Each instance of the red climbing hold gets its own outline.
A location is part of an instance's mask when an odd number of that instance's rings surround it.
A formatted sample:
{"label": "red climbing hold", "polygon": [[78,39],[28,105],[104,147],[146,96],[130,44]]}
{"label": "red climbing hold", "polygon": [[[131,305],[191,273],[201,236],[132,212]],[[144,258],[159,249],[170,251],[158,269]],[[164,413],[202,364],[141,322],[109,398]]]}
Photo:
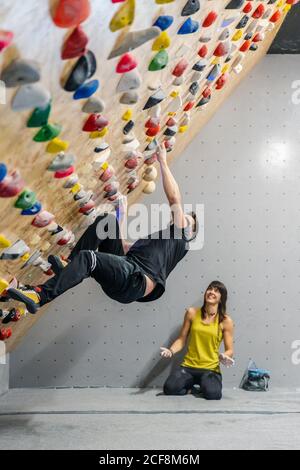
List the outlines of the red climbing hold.
{"label": "red climbing hold", "polygon": [[65,60],[79,57],[85,54],[87,45],[89,41],[89,38],[80,26],[78,26],[67,39],[64,44],[61,56],[63,60]]}
{"label": "red climbing hold", "polygon": [[211,88],[210,87],[206,87],[203,92],[202,94],[204,98],[209,98],[211,96],[212,92]]}
{"label": "red climbing hold", "polygon": [[54,23],[59,27],[64,28],[71,28],[77,26],[88,18],[91,12],[90,1],[88,0],[60,0],[55,11],[53,18]]}
{"label": "red climbing hold", "polygon": [[224,74],[219,77],[219,78],[216,82],[216,89],[219,90],[223,88],[227,81],[229,77],[229,74]]}
{"label": "red climbing hold", "polygon": [[4,179],[0,184],[0,197],[5,198],[15,197],[17,195],[21,192],[25,185],[25,183],[21,177],[21,176],[18,170],[15,170],[8,175]]}
{"label": "red climbing hold", "polygon": [[54,174],[54,178],[58,179],[62,179],[67,177],[74,173],[75,171],[75,170],[74,166],[71,166],[71,167],[65,170],[60,170],[55,172]]}
{"label": "red climbing hold", "polygon": [[253,18],[257,19],[261,18],[264,15],[265,11],[265,6],[262,4],[260,4],[255,11],[252,16],[253,16]]}
{"label": "red climbing hold", "polygon": [[180,60],[180,61],[176,66],[172,73],[173,75],[177,77],[181,77],[187,68],[189,64],[189,62],[184,58]]}
{"label": "red climbing hold", "polygon": [[231,45],[231,43],[229,42],[224,41],[219,43],[214,52],[213,55],[217,57],[223,57],[228,54],[229,54]]}
{"label": "red climbing hold", "polygon": [[166,125],[168,127],[172,127],[176,125],[177,125],[177,121],[172,117],[170,117],[167,122]]}
{"label": "red climbing hold", "polygon": [[252,2],[248,2],[245,6],[243,10],[243,12],[247,14],[251,12],[253,7],[251,3]]}
{"label": "red climbing hold", "polygon": [[278,10],[271,16],[270,21],[270,22],[275,23],[281,18],[281,14],[280,10]]}
{"label": "red climbing hold", "polygon": [[190,111],[193,107],[194,107],[195,103],[194,101],[190,101],[185,105],[184,110],[186,112]]}
{"label": "red climbing hold", "polygon": [[91,132],[100,131],[107,127],[109,123],[108,119],[103,116],[100,114],[94,114],[90,115],[83,128],[83,131],[87,132]]}
{"label": "red climbing hold", "polygon": [[12,329],[10,328],[1,328],[0,333],[0,340],[3,341],[4,341],[12,336]]}
{"label": "red climbing hold", "polygon": [[207,56],[208,52],[208,47],[205,45],[203,45],[198,52],[198,54],[201,58],[205,58]]}
{"label": "red climbing hold", "polygon": [[116,70],[116,72],[121,74],[129,72],[137,67],[138,64],[134,57],[130,54],[126,53],[128,54],[124,54],[117,65]]}
{"label": "red climbing hold", "polygon": [[148,129],[146,133],[147,136],[152,137],[156,136],[160,131],[160,125],[157,125],[159,126],[148,128]]}
{"label": "red climbing hold", "polygon": [[218,16],[218,13],[214,11],[211,11],[207,16],[203,22],[202,26],[205,27],[210,27],[216,20]]}
{"label": "red climbing hold", "polygon": [[251,45],[251,42],[252,41],[248,40],[244,42],[240,48],[240,51],[243,52],[247,52],[249,49]]}
{"label": "red climbing hold", "polygon": [[153,117],[149,119],[148,120],[145,124],[145,126],[147,129],[154,128],[160,125],[160,119],[158,118]]}

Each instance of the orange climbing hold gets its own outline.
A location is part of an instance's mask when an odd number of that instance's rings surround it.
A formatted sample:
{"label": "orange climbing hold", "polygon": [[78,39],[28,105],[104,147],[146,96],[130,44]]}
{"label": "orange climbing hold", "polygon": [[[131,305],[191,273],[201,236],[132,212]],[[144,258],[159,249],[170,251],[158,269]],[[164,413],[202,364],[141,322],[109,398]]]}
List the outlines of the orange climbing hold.
{"label": "orange climbing hold", "polygon": [[90,16],[91,11],[90,0],[60,0],[55,11],[53,18],[54,23],[59,27],[64,28],[71,28],[77,26],[84,21]]}

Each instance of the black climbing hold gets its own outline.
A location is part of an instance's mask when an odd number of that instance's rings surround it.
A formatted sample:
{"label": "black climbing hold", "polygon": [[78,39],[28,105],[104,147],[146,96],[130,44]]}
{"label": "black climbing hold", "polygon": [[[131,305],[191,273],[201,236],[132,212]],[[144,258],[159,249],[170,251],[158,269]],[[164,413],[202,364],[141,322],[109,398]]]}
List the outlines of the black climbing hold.
{"label": "black climbing hold", "polygon": [[97,64],[95,55],[90,50],[86,54],[79,58],[72,70],[64,86],[65,91],[71,92],[75,91],[88,79],[92,77],[95,73],[97,68]]}
{"label": "black climbing hold", "polygon": [[127,135],[127,134],[131,132],[131,131],[134,127],[135,125],[134,121],[130,120],[124,127],[123,130],[123,134]]}
{"label": "black climbing hold", "polygon": [[241,29],[245,28],[245,27],[247,24],[250,18],[248,17],[250,16],[244,15],[236,27],[236,29]]}
{"label": "black climbing hold", "polygon": [[245,1],[246,0],[231,0],[227,5],[225,9],[239,9],[244,5]]}
{"label": "black climbing hold", "polygon": [[190,87],[189,90],[190,93],[195,96],[199,90],[199,86],[198,82],[193,82]]}

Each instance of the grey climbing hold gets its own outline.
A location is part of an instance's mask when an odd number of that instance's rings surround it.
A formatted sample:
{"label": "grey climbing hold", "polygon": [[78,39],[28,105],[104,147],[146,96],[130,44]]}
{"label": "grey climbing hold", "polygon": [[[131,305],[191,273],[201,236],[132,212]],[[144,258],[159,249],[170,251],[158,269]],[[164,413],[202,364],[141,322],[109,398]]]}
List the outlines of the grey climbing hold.
{"label": "grey climbing hold", "polygon": [[181,15],[184,16],[189,16],[194,14],[200,10],[200,4],[199,0],[188,0],[182,11]]}
{"label": "grey climbing hold", "polygon": [[138,71],[136,70],[132,70],[132,71],[122,75],[122,76],[117,86],[117,92],[119,93],[126,92],[140,88],[142,81],[141,77]]}
{"label": "grey climbing hold", "polygon": [[65,170],[69,168],[74,165],[76,159],[74,155],[70,154],[64,154],[62,151],[61,153],[57,155],[50,165],[48,167],[48,171],[56,171]]}
{"label": "grey climbing hold", "polygon": [[139,96],[137,92],[133,91],[130,91],[125,93],[121,96],[120,101],[121,104],[132,105],[137,103],[139,99]]}
{"label": "grey climbing hold", "polygon": [[2,253],[0,257],[1,260],[15,260],[21,257],[22,256],[26,253],[30,252],[30,249],[23,240],[19,240],[16,242],[11,246],[5,249]]}
{"label": "grey climbing hold", "polygon": [[30,109],[35,108],[40,108],[44,107],[50,102],[51,96],[48,90],[44,88],[41,84],[37,83],[35,84],[29,84],[21,86],[18,90],[12,101],[12,109],[15,111],[21,111]]}
{"label": "grey climbing hold", "polygon": [[159,36],[161,32],[160,28],[153,26],[153,27],[138,31],[130,32],[126,35],[122,42],[120,46],[118,46],[113,49],[108,57],[110,59],[117,57],[135,49],[141,46],[147,42],[154,39]]}
{"label": "grey climbing hold", "polygon": [[40,70],[39,66],[36,62],[32,61],[22,60],[24,59],[19,59],[14,61],[3,70],[0,77],[0,80],[5,83],[6,87],[11,88],[16,87],[21,85],[30,84],[38,82],[41,78]]}
{"label": "grey climbing hold", "polygon": [[83,112],[86,113],[91,114],[95,114],[102,113],[103,112],[105,108],[105,104],[101,99],[94,97],[92,97],[85,103],[82,109]]}

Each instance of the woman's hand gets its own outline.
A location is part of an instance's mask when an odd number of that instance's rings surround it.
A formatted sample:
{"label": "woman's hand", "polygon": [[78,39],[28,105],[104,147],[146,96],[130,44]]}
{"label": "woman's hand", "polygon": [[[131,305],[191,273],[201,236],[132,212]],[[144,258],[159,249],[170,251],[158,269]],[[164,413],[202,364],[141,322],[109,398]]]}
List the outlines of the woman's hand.
{"label": "woman's hand", "polygon": [[169,358],[168,359],[173,357],[173,354],[171,350],[167,348],[163,347],[160,348],[161,352],[160,355],[165,358]]}
{"label": "woman's hand", "polygon": [[235,360],[226,355],[222,353],[219,356],[220,361],[225,367],[229,368],[234,366],[235,364]]}

